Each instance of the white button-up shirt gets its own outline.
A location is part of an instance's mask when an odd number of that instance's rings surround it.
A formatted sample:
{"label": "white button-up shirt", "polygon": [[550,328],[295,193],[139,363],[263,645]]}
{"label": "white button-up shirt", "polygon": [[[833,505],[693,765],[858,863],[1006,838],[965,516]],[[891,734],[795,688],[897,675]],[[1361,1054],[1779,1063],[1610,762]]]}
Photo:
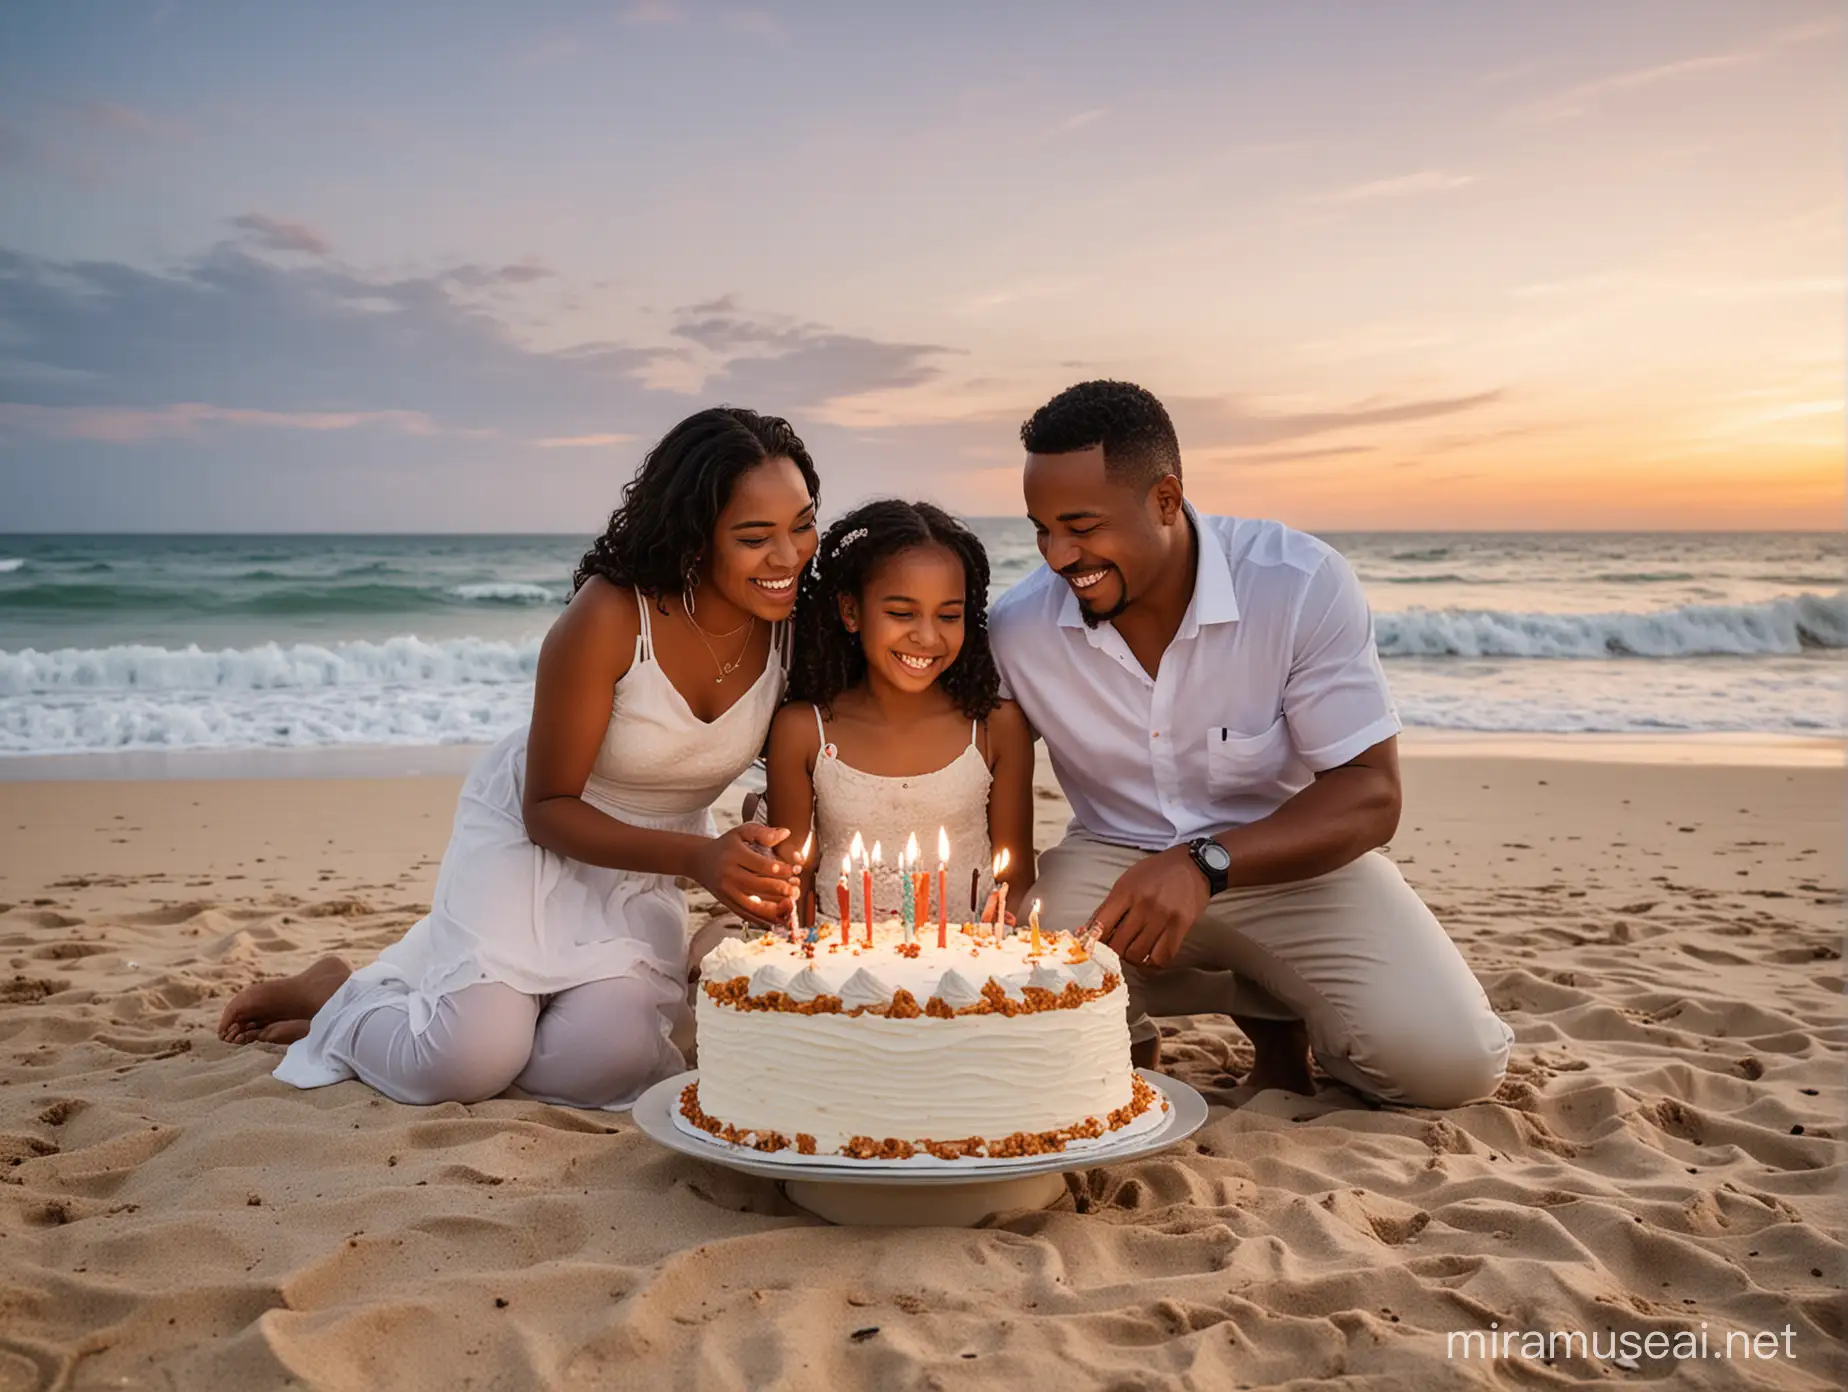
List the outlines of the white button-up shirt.
{"label": "white button-up shirt", "polygon": [[1371,613],[1359,582],[1342,556],[1326,543],[1278,522],[1202,516],[1187,507],[1199,544],[1193,599],[1153,678],[1145,671],[1113,624],[1086,627],[1071,586],[1043,565],[997,601],[988,619],[1004,694],[1017,701],[1047,747],[1057,776],[1081,826],[1103,840],[1155,850],[1261,819],[1310,783],[1315,773],[1341,765],[1402,728],[1376,651]]}

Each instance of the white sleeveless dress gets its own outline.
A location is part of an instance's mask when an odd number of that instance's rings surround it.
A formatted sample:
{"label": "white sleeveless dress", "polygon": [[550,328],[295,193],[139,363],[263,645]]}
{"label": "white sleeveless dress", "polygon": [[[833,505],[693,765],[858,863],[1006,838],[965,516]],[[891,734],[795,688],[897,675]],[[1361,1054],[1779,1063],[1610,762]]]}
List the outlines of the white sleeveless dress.
{"label": "white sleeveless dress", "polygon": [[[819,916],[835,919],[842,859],[858,831],[869,855],[876,841],[882,848],[882,864],[874,879],[875,917],[899,916],[902,901],[897,861],[908,837],[915,834],[921,854],[918,868],[931,874],[932,922],[936,914],[939,827],[947,832],[951,853],[947,877],[950,922],[973,919],[969,906],[972,873],[976,876],[978,911],[992,886],[992,856],[988,819],[992,774],[975,740],[980,725],[972,723],[970,743],[954,761],[936,771],[912,776],[887,776],[868,773],[841,760],[817,708],[815,715],[821,743],[813,774],[817,843],[816,896]],[[863,877],[857,866],[848,879],[854,921],[864,921]]]}
{"label": "white sleeveless dress", "polygon": [[[629,976],[648,983],[659,1007],[662,1034],[682,1050],[692,1037],[686,999],[689,940],[686,898],[673,877],[596,866],[557,855],[528,840],[522,814],[527,728],[506,735],[482,757],[465,780],[430,913],[349,980],[314,1017],[309,1035],[291,1046],[274,1076],[301,1088],[323,1086],[356,1076],[342,1060],[361,1019],[384,1004],[406,1008],[413,1033],[423,1033],[442,997],[482,982],[499,982],[532,996],[547,996],[596,980]],[[632,665],[615,686],[610,719],[582,795],[585,802],[630,825],[708,836],[715,834],[711,805],[761,752],[787,676],[789,625],[773,626],[767,667],[750,690],[710,723],[698,718],[658,664],[653,650],[650,601],[638,594],[642,622]]]}

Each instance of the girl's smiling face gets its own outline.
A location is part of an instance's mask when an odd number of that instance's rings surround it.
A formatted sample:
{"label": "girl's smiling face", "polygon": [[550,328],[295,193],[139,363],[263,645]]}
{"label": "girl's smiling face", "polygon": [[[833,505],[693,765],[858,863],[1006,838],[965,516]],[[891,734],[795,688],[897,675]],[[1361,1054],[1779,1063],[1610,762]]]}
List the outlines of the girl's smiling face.
{"label": "girl's smiling face", "polygon": [[871,678],[908,693],[921,693],[941,678],[961,653],[965,635],[966,581],[962,561],[946,547],[933,543],[907,548],[879,564],[869,574],[858,598],[840,596],[841,617],[849,631],[858,634]]}

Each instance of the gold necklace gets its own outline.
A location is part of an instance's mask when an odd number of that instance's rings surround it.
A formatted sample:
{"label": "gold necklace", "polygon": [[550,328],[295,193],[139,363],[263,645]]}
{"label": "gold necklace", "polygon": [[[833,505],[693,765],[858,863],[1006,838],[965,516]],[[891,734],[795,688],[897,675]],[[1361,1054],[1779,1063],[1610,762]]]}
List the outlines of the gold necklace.
{"label": "gold necklace", "polygon": [[[748,625],[740,625],[724,632],[714,633],[706,630],[697,622],[692,587],[688,587],[682,594],[683,612],[688,622],[701,633],[712,639],[720,640],[733,636],[744,629]],[[747,623],[754,624],[756,616],[747,616]]]}
{"label": "gold necklace", "polygon": [[755,622],[755,616],[750,616],[745,625],[740,625],[731,630],[716,633],[704,629],[698,622],[691,609],[686,609],[686,615],[690,624],[701,633],[710,638],[721,640],[735,635]]}
{"label": "gold necklace", "polygon": [[694,628],[719,670],[719,675],[715,680],[715,684],[721,683],[742,664],[753,637],[756,620],[752,615],[747,624],[742,626],[748,630],[743,644],[736,659],[728,663],[722,661],[706,637],[705,631],[695,623]]}

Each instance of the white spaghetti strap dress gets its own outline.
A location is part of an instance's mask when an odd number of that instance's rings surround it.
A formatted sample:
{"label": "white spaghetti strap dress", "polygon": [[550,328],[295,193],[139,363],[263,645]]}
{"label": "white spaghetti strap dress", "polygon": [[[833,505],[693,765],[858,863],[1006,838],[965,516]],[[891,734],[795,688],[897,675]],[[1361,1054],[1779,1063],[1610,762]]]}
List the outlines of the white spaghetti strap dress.
{"label": "white spaghetti strap dress", "polygon": [[[554,854],[527,839],[522,809],[527,729],[502,738],[477,764],[465,781],[430,912],[373,963],[355,972],[314,1018],[308,1035],[290,1047],[274,1076],[305,1089],[356,1077],[349,1061],[353,1036],[368,1013],[388,1005],[406,1010],[413,1033],[425,1031],[443,997],[487,981],[545,998],[590,982],[624,977],[640,984],[657,1011],[665,1061],[678,1059],[692,1036],[687,1001],[688,914],[685,896],[674,878],[592,865]],[[713,803],[761,752],[787,677],[789,625],[775,625],[765,669],[751,689],[710,723],[697,718],[655,659],[649,600],[638,593],[641,622],[633,663],[615,687],[611,716],[582,795],[593,807],[631,825],[711,836]]]}

